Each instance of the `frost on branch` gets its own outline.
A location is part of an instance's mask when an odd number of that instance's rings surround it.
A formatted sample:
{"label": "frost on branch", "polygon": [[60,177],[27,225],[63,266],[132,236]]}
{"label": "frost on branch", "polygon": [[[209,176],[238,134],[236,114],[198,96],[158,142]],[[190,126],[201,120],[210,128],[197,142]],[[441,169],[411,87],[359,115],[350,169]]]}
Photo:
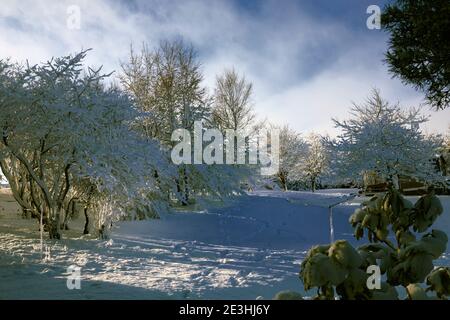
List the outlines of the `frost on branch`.
{"label": "frost on branch", "polygon": [[[90,184],[97,194],[97,198],[89,200],[93,202],[109,198],[108,202],[117,204],[117,214],[123,211],[129,203],[158,190],[157,183],[152,174],[156,166],[164,167],[168,163],[161,155],[159,145],[154,141],[141,138],[139,134],[131,130],[132,123],[143,114],[134,107],[128,96],[113,87],[106,87],[103,81],[108,75],[101,74],[101,68],[83,71],[82,61],[86,55],[86,50],[76,55],[53,59],[44,64],[35,66],[12,64],[7,61],[0,62],[0,125],[2,129],[2,137],[0,145],[0,162],[1,168],[11,187],[14,197],[23,208],[31,212],[32,217],[42,218],[51,238],[61,238],[60,226],[64,212],[80,181]],[[108,211],[105,215],[114,215],[116,211]]]}

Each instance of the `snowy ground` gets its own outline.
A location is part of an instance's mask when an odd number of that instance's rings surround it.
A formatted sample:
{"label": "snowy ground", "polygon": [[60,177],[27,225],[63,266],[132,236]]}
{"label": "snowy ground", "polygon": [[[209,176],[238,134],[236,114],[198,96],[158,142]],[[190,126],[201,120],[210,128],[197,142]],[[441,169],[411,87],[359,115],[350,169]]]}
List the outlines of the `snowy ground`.
{"label": "snowy ground", "polygon": [[[186,211],[163,215],[160,220],[122,222],[117,226],[110,241],[100,241],[81,235],[82,220],[73,222],[63,241],[45,243],[50,247],[50,259],[43,260],[39,250],[39,237],[36,222],[17,218],[15,204],[6,196],[0,194],[0,299],[149,299],[255,299],[259,297],[270,299],[279,291],[288,289],[303,292],[298,276],[299,266],[308,248],[314,244],[329,242],[329,219],[327,206],[344,200],[353,190],[328,190],[312,194],[308,192],[293,192],[261,191],[230,200],[226,206],[210,205],[208,209],[201,212]],[[363,199],[356,198],[333,209],[335,238],[355,242],[347,219]],[[67,268],[71,265],[81,266],[82,281],[80,290],[68,290],[66,286]],[[446,210],[435,226],[450,233],[450,197],[442,197]],[[443,264],[449,264],[449,254],[445,254],[439,262]]]}

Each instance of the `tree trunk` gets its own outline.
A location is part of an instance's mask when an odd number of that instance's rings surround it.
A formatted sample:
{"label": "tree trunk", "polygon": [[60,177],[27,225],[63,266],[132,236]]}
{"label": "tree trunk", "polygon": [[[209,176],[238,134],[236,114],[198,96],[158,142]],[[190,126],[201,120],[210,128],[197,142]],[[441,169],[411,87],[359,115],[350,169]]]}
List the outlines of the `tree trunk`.
{"label": "tree trunk", "polygon": [[185,170],[183,170],[184,182],[184,201],[183,205],[188,205],[189,201],[189,189],[188,178]]}
{"label": "tree trunk", "polygon": [[83,234],[89,234],[89,225],[88,208],[86,207],[84,208],[85,222]]}
{"label": "tree trunk", "polygon": [[281,186],[284,191],[287,191],[288,190],[287,185],[287,183],[285,175],[282,173],[280,173],[279,176]]}
{"label": "tree trunk", "polygon": [[25,219],[30,219],[31,217],[31,211],[29,209],[22,207],[21,206],[22,212],[22,218]]}
{"label": "tree trunk", "polygon": [[75,212],[75,200],[71,199],[65,211],[64,221],[63,222],[61,226],[61,229],[64,230],[69,230],[68,224],[69,220],[69,219],[73,217]]}
{"label": "tree trunk", "polygon": [[182,188],[180,184],[180,182],[177,178],[176,183],[177,188],[177,192],[181,197],[181,203],[184,207],[185,206],[188,204],[185,201],[184,197],[184,193],[182,192]]}
{"label": "tree trunk", "polygon": [[102,240],[107,240],[109,237],[108,232],[109,230],[107,226],[108,225],[102,224],[99,230],[98,229],[99,237]]}
{"label": "tree trunk", "polygon": [[51,208],[49,212],[52,213],[48,221],[49,225],[49,238],[52,239],[61,239],[60,224],[60,213],[58,209]]}
{"label": "tree trunk", "polygon": [[176,180],[177,187],[177,191],[181,196],[181,202],[182,206],[187,206],[188,204],[189,196],[188,183],[188,179],[186,173],[185,168],[181,168],[179,172],[179,179]]}
{"label": "tree trunk", "polygon": [[61,239],[60,226],[58,221],[56,220],[50,220],[49,227],[49,238],[52,239]]}

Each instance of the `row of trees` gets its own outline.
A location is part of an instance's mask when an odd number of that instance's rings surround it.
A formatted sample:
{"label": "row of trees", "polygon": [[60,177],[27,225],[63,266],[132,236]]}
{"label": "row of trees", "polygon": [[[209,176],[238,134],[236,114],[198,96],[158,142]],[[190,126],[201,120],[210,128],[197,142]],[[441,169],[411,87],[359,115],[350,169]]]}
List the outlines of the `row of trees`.
{"label": "row of trees", "polygon": [[[199,196],[221,196],[239,193],[241,182],[256,180],[255,166],[236,164],[230,166],[198,164],[194,165],[183,164],[176,166],[171,162],[170,151],[177,142],[172,139],[172,133],[179,128],[194,130],[194,122],[200,121],[204,128],[232,129],[253,136],[263,127],[280,129],[280,166],[275,178],[284,190],[301,185],[314,191],[321,183],[334,184],[345,179],[358,182],[366,171],[372,171],[395,185],[401,174],[433,183],[443,178],[436,171],[433,159],[442,146],[441,137],[423,134],[419,125],[427,121],[417,109],[405,110],[382,99],[379,92],[375,91],[365,104],[352,106],[352,119],[344,121],[334,120],[336,126],[342,130],[342,134],[335,139],[314,134],[304,137],[287,126],[279,127],[258,120],[252,105],[252,84],[232,68],[217,76],[216,85],[211,95],[204,86],[200,63],[192,46],[179,40],[163,42],[151,50],[145,45],[138,54],[131,48],[129,61],[123,63],[119,78],[120,84],[106,85],[111,74],[103,74],[100,69],[84,68],[83,61],[87,52],[51,60],[45,64],[32,66],[0,61],[0,125],[3,131],[0,146],[0,168],[10,185],[14,196],[26,215],[39,219],[52,238],[59,238],[76,207],[82,208],[88,222],[90,216],[95,229],[102,235],[114,221],[124,215],[140,218],[157,216],[158,211],[178,203],[185,205],[193,202]],[[85,233],[89,232],[90,226],[86,223]]]}
{"label": "row of trees", "polygon": [[[448,173],[448,142],[444,147],[437,136],[424,136],[420,129],[420,124],[427,121],[420,113],[418,109],[403,111],[397,106],[391,106],[381,98],[379,92],[375,92],[366,104],[352,106],[353,118],[346,121],[334,121],[336,126],[344,133],[332,142],[325,137],[333,169],[334,177],[330,182],[337,182],[336,178],[360,180],[362,172],[373,171],[382,178],[396,181],[399,174],[403,174],[433,183],[441,179],[435,172],[431,159],[435,158],[436,154],[440,154],[439,165],[444,175]],[[395,0],[386,5],[381,16],[382,29],[389,35],[385,59],[389,72],[403,82],[423,92],[428,105],[438,110],[447,108],[450,100],[450,60],[448,55],[450,42],[445,40],[450,30],[450,2],[446,0],[417,1],[413,0]],[[284,169],[280,170],[279,181],[285,187],[285,179],[296,181],[299,166],[292,166],[290,159],[300,157],[291,155],[286,157]],[[285,131],[292,138],[284,139],[287,146],[295,135]],[[318,177],[326,175],[327,170],[322,170]]]}
{"label": "row of trees", "polygon": [[281,165],[277,177],[281,186],[285,189],[290,185],[296,186],[299,181],[313,190],[321,180],[323,184],[332,185],[338,185],[342,183],[349,183],[361,186],[365,174],[369,172],[374,173],[381,179],[391,183],[398,189],[399,176],[406,176],[431,185],[443,183],[446,172],[446,164],[439,165],[444,160],[447,151],[446,142],[442,136],[434,134],[425,135],[420,126],[429,119],[422,115],[418,108],[402,109],[398,104],[394,105],[382,98],[379,90],[374,90],[371,96],[362,104],[354,104],[350,111],[352,116],[348,119],[341,121],[333,118],[334,124],[342,133],[335,138],[313,134],[305,139],[295,132],[287,127],[283,128],[280,139],[281,149]]}
{"label": "row of trees", "polygon": [[172,164],[170,152],[176,142],[172,138],[173,130],[180,128],[193,130],[195,121],[200,121],[204,127],[255,132],[261,124],[256,121],[251,99],[252,85],[234,70],[227,70],[217,77],[217,85],[212,95],[203,84],[201,67],[193,47],[181,41],[164,41],[156,48],[150,51],[146,46],[137,54],[131,49],[129,62],[123,63],[119,78],[120,84],[108,80],[111,74],[102,74],[101,69],[84,68],[83,63],[87,50],[76,55],[53,59],[42,65],[22,65],[0,60],[0,125],[2,132],[0,147],[0,167],[25,215],[38,219],[51,238],[61,238],[61,228],[66,228],[71,215],[78,209],[83,209],[86,219],[85,234],[93,227],[103,236],[114,221],[124,216],[142,218],[156,216],[160,210],[179,203],[186,205],[194,201],[197,196],[220,196],[238,193],[241,182],[252,178],[254,167],[238,164],[232,166]]}
{"label": "row of trees", "polygon": [[323,138],[319,134],[312,133],[305,138],[287,126],[283,126],[280,131],[280,166],[276,178],[279,184],[283,190],[288,190],[288,188],[308,188],[315,191],[321,179],[329,175],[330,155]]}

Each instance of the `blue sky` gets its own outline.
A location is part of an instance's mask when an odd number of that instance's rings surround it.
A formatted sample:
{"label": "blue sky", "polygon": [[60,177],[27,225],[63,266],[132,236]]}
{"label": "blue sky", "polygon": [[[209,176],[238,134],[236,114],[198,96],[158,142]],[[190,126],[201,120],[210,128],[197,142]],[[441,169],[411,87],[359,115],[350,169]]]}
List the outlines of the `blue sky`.
{"label": "blue sky", "polygon": [[[88,48],[93,48],[86,61],[93,66],[103,65],[105,71],[120,70],[120,62],[127,59],[130,43],[137,47],[145,41],[151,47],[164,38],[181,37],[193,43],[198,50],[205,76],[205,86],[213,87],[216,74],[232,66],[254,83],[253,101],[259,116],[277,124],[286,124],[303,133],[314,132],[337,134],[330,117],[345,118],[352,102],[363,102],[373,87],[379,88],[385,97],[404,106],[417,106],[422,103],[423,95],[391,77],[382,61],[386,45],[387,35],[381,31],[366,29],[367,6],[374,4],[383,7],[386,1],[368,0],[327,0],[270,1],[262,0],[164,1],[74,0],[68,1],[32,0],[18,1],[4,0],[0,9],[0,59],[8,57],[21,61],[28,59],[34,63],[45,61],[54,56],[64,55]],[[435,112],[424,106],[424,112],[431,115],[431,120],[424,128],[430,132],[445,132],[449,126],[450,110]],[[81,27],[78,31],[67,28],[68,5],[77,5],[80,9]]]}

